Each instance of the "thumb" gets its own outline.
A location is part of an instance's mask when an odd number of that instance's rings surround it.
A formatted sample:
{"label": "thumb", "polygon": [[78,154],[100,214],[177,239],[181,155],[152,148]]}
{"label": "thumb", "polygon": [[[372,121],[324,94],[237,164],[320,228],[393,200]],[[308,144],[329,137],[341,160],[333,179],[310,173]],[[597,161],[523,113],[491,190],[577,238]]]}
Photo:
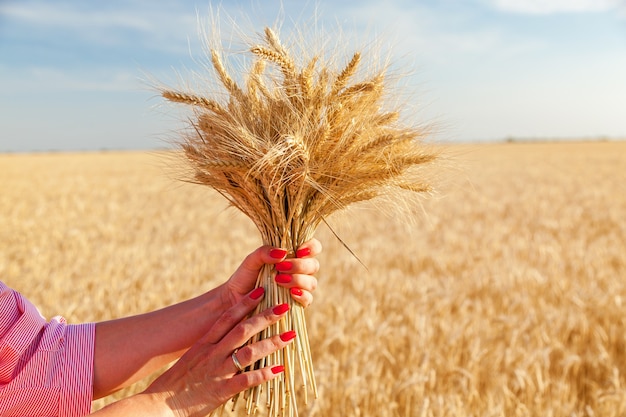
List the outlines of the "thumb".
{"label": "thumb", "polygon": [[267,245],[258,248],[246,257],[231,277],[229,281],[230,286],[240,294],[245,294],[251,290],[254,285],[262,267],[266,264],[275,264],[283,260],[287,254],[287,250],[281,248],[277,248]]}

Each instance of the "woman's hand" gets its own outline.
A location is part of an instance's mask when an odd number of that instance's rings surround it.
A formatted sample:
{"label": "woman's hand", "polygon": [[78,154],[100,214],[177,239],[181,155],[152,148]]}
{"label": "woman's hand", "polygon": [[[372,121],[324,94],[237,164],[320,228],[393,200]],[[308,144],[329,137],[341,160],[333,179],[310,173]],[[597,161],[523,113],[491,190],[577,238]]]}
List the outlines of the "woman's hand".
{"label": "woman's hand", "polygon": [[94,362],[94,397],[99,398],[110,394],[135,382],[159,369],[166,364],[177,359],[213,327],[225,311],[241,302],[246,302],[249,294],[253,289],[260,271],[264,264],[274,264],[279,271],[277,276],[279,285],[290,288],[292,297],[305,307],[312,302],[312,293],[318,284],[314,275],[319,269],[319,263],[315,258],[321,251],[321,245],[318,240],[313,239],[301,246],[296,253],[297,258],[285,260],[286,254],[284,250],[264,246],[256,250],[247,257],[228,281],[213,290],[192,299],[152,312],[120,319],[97,323]]}
{"label": "woman's hand", "polygon": [[269,246],[262,246],[247,256],[239,267],[231,277],[221,288],[222,298],[227,305],[234,305],[244,297],[254,287],[260,271],[264,264],[274,264],[277,271],[276,281],[278,285],[289,288],[292,298],[305,307],[311,304],[313,298],[312,293],[317,286],[317,280],[314,275],[319,271],[319,263],[316,257],[322,250],[322,244],[316,239],[311,239],[296,250],[296,258],[285,259],[287,254],[286,250]]}
{"label": "woman's hand", "polygon": [[243,320],[258,305],[265,292],[260,287],[242,297],[239,302],[224,312],[207,333],[167,371],[153,382],[144,394],[162,399],[175,416],[202,416],[207,415],[238,393],[274,378],[283,371],[282,365],[244,372],[240,372],[232,356],[235,351],[235,358],[243,368],[291,343],[296,336],[295,332],[291,331],[251,344],[236,350],[250,338],[276,322],[285,315],[289,308],[287,304],[279,305]]}

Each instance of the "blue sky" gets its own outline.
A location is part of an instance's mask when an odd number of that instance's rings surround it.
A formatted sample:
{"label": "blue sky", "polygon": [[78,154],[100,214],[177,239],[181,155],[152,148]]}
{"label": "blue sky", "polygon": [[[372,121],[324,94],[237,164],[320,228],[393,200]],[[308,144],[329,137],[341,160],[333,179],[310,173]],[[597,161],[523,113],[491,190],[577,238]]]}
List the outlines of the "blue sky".
{"label": "blue sky", "polygon": [[[333,29],[338,23],[349,37],[363,44],[377,38],[392,46],[392,59],[406,70],[416,119],[435,122],[439,127],[433,141],[487,141],[508,138],[626,138],[626,2],[622,0],[383,0],[255,1],[223,1],[221,9],[241,23],[248,16],[244,28],[261,29],[283,15],[283,32],[289,31],[293,22],[307,22],[317,12],[319,24]],[[24,151],[123,149],[150,149],[164,147],[164,142],[181,124],[176,113],[159,106],[161,100],[142,80],[147,73],[161,80],[176,83],[176,71],[203,70],[194,59],[203,56],[198,36],[197,16],[208,18],[210,6],[219,10],[220,3],[194,0],[173,2],[143,0],[87,1],[0,0],[0,151]]]}

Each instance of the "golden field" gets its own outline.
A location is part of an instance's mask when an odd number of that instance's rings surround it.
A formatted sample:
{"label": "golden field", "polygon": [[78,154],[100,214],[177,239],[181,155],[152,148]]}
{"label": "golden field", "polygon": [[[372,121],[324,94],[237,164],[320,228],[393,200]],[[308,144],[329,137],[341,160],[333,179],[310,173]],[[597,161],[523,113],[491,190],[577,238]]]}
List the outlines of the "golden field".
{"label": "golden field", "polygon": [[[320,397],[301,412],[305,416],[626,416],[626,142],[461,144],[445,148],[446,160],[436,178],[437,194],[421,201],[408,220],[387,211],[384,204],[362,205],[329,222],[367,267],[360,265],[327,230],[321,229],[317,236],[325,246],[315,302],[307,311]],[[247,253],[261,243],[250,221],[226,206],[221,197],[208,189],[175,181],[171,159],[160,153],[109,152],[103,153],[0,155],[0,280],[27,295],[47,317],[62,313],[71,322],[97,321],[150,310],[196,295],[225,280]],[[117,396],[142,388],[141,384]]]}

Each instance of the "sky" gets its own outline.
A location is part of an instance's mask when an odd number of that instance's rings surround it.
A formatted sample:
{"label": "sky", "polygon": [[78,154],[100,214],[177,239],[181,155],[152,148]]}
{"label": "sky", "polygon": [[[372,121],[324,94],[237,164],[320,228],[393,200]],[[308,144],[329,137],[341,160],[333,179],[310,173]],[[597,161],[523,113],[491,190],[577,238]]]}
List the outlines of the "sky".
{"label": "sky", "polygon": [[207,26],[210,14],[219,11],[221,26],[228,26],[227,15],[251,33],[280,20],[283,37],[296,27],[310,26],[314,15],[316,27],[338,28],[358,46],[379,42],[389,53],[393,64],[404,73],[403,83],[410,92],[409,119],[435,126],[431,139],[436,142],[477,142],[516,139],[626,139],[626,0],[329,0],[307,1],[286,0],[184,1],[122,0],[97,1],[65,0],[0,0],[0,152],[65,151],[163,148],[183,125],[180,114],[165,106],[149,82],[152,78],[175,86],[192,71],[205,72],[198,21]]}

